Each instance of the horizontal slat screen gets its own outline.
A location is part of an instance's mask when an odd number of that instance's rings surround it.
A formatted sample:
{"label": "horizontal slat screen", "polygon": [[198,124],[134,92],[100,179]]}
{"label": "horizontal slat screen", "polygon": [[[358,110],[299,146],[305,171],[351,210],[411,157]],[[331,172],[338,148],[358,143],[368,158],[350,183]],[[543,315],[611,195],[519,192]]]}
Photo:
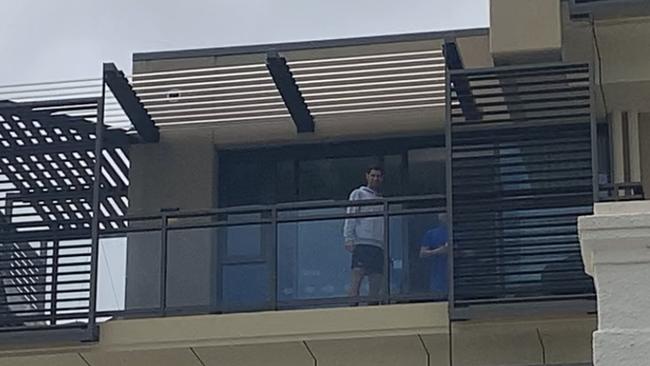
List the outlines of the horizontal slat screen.
{"label": "horizontal slat screen", "polygon": [[591,16],[597,19],[625,17],[636,17],[648,15],[650,11],[650,3],[646,0],[571,0],[569,5],[570,12],[573,17],[587,17]]}
{"label": "horizontal slat screen", "polygon": [[104,146],[100,182],[99,213],[93,211],[93,198],[96,158],[95,154],[98,98],[79,99],[23,102],[3,101],[0,107],[0,333],[21,330],[39,330],[55,328],[86,329],[92,311],[92,261],[93,249],[91,237],[93,216],[98,214],[100,229],[105,232],[122,228],[126,225],[121,218],[127,212],[128,168],[128,148],[125,131],[118,129],[103,129]]}
{"label": "horizontal slat screen", "polygon": [[592,213],[594,185],[593,172],[590,73],[588,65],[559,65],[455,71],[450,75],[451,89],[451,143],[454,267],[454,305],[518,301],[528,298],[551,298],[593,294],[592,281],[584,274],[577,232],[577,216]]}

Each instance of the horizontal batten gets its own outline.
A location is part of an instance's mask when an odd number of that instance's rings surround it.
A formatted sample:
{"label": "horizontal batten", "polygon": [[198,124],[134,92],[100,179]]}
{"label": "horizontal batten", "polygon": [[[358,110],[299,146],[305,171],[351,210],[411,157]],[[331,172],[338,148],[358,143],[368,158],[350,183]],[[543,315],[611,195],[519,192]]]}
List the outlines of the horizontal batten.
{"label": "horizontal batten", "polygon": [[[72,86],[56,87],[40,88],[17,90],[0,90],[1,95],[11,95],[32,93],[51,92],[55,92],[51,95],[57,96],[56,92],[70,90],[77,90],[94,89],[95,94],[101,92],[101,83],[95,83],[97,84],[87,85]],[[92,93],[89,90],[88,93]]]}
{"label": "horizontal batten", "polygon": [[0,85],[0,89],[12,88],[33,87],[38,87],[48,85],[74,84],[79,83],[97,82],[101,83],[102,79],[100,78],[93,78],[91,79],[81,79],[62,81],[41,82],[35,83],[12,84],[8,85]]}
{"label": "horizontal batten", "polygon": [[178,109],[159,111],[149,111],[150,114],[155,117],[155,116],[171,114],[186,113],[190,112],[192,113],[196,112],[215,111],[226,110],[255,108],[273,106],[283,106],[285,102],[272,102],[268,103],[262,103],[250,104],[227,106],[214,107],[200,108],[192,108]]}
{"label": "horizontal batten", "polygon": [[197,80],[213,78],[226,78],[242,76],[269,75],[268,71],[264,70],[258,71],[243,72],[229,73],[213,73],[202,75],[195,75],[175,77],[162,78],[142,80],[134,80],[132,84],[137,87],[141,85],[150,84],[155,84],[173,82],[177,81],[192,80]]}
{"label": "horizontal batten", "polygon": [[[350,81],[370,80],[381,79],[386,79],[397,78],[407,80],[407,76],[410,77],[408,80],[418,80],[418,77],[427,77],[439,75],[444,75],[444,72],[440,71],[425,71],[421,72],[412,73],[394,74],[380,74],[365,76],[347,77],[327,79],[311,80],[297,80],[298,86],[331,83],[344,83]],[[440,78],[443,80],[445,78]]]}
{"label": "horizontal batten", "polygon": [[157,123],[158,126],[173,126],[190,125],[203,124],[218,123],[239,122],[248,121],[265,120],[283,118],[290,118],[290,116],[287,112],[286,114],[278,114],[262,116],[238,117],[233,118],[213,119],[200,120],[194,121],[172,122],[167,122]]}
{"label": "horizontal batten", "polygon": [[187,93],[194,92],[220,91],[237,90],[244,89],[267,88],[273,88],[272,90],[277,93],[277,91],[275,88],[275,84],[271,83],[263,83],[265,84],[245,85],[241,85],[218,87],[204,88],[198,89],[176,90],[172,90],[173,88],[169,90],[153,92],[140,92],[140,88],[136,88],[136,94],[140,97],[144,100],[147,99],[142,97],[146,96],[157,95],[164,95],[169,94],[169,92]]}
{"label": "horizontal batten", "polygon": [[244,79],[224,80],[201,82],[176,83],[168,84],[163,84],[152,86],[136,86],[136,90],[156,90],[163,89],[167,90],[171,88],[181,88],[185,87],[206,86],[216,85],[231,84],[241,84],[255,82],[261,82],[272,81],[272,79],[269,75],[264,77],[248,78]]}
{"label": "horizontal batten", "polygon": [[441,101],[444,103],[445,97],[439,97],[437,98],[422,98],[400,99],[389,100],[379,101],[363,102],[355,103],[348,103],[332,104],[316,106],[310,106],[310,110],[315,111],[319,110],[336,108],[347,107],[367,106],[378,105],[392,104],[403,103],[426,102],[430,102]]}
{"label": "horizontal batten", "polygon": [[132,77],[134,80],[140,78],[152,76],[180,75],[189,73],[210,72],[226,71],[239,70],[246,70],[258,68],[265,69],[265,65],[262,63],[258,64],[251,64],[241,65],[225,66],[209,67],[188,69],[176,70],[153,72],[142,72],[134,73]]}
{"label": "horizontal batten", "polygon": [[82,92],[77,91],[77,92],[56,93],[44,94],[28,95],[23,97],[19,97],[3,94],[0,93],[0,100],[10,100],[16,102],[34,102],[38,101],[69,98],[88,97],[99,97],[98,93]]}
{"label": "horizontal batten", "polygon": [[428,50],[424,51],[404,52],[397,53],[375,54],[372,55],[358,56],[336,57],[319,59],[301,60],[289,60],[288,63],[290,66],[297,65],[307,65],[321,63],[364,60],[368,60],[386,58],[406,57],[413,56],[419,56],[432,55],[441,56],[438,58],[443,59],[441,50]]}
{"label": "horizontal batten", "polygon": [[[427,64],[425,65],[420,65],[400,67],[381,68],[371,69],[364,69],[344,71],[329,72],[306,74],[295,74],[294,77],[298,81],[320,77],[333,76],[354,75],[374,73],[381,75],[387,74],[390,75],[399,75],[410,74],[404,71],[415,70],[434,70],[438,74],[444,75],[444,68],[438,65],[433,65]],[[313,80],[316,81],[321,81],[329,79],[324,79],[320,80]],[[338,77],[331,80],[339,79]],[[429,71],[421,71],[424,72],[431,72]]]}
{"label": "horizontal batten", "polygon": [[312,114],[315,116],[319,116],[339,114],[350,113],[375,112],[380,111],[391,111],[413,109],[444,107],[444,103],[427,103],[425,104],[421,104],[405,106],[378,107],[374,108],[354,109],[341,110],[333,111],[329,111],[313,112]]}
{"label": "horizontal batten", "polygon": [[[278,95],[274,96],[245,98],[224,99],[220,99],[211,101],[189,102],[171,102],[168,98],[160,99],[168,103],[154,104],[148,103],[147,108],[150,111],[155,109],[197,106],[217,104],[233,103],[252,102],[272,100],[277,100],[281,101],[281,97]],[[224,95],[218,95],[216,97],[220,98]],[[148,100],[149,103],[154,100]]]}
{"label": "horizontal batten", "polygon": [[[265,95],[272,94],[275,96],[279,96],[277,89],[268,89],[266,90],[259,90],[237,92],[205,94],[183,95],[172,99],[175,101],[193,99],[200,99],[215,98],[250,95]],[[169,97],[166,96],[168,92],[163,92],[159,93],[137,93],[141,100],[146,103],[153,102],[172,102]],[[200,91],[194,90],[183,90],[183,94],[194,93],[200,93]],[[156,95],[165,95],[165,97],[160,98],[152,97]]]}
{"label": "horizontal batten", "polygon": [[411,92],[398,93],[378,94],[373,94],[360,96],[344,97],[331,98],[313,99],[308,99],[307,102],[311,105],[315,104],[324,103],[356,100],[375,99],[392,98],[410,96],[437,95],[443,94],[442,92],[433,90],[430,91],[424,90],[423,91]]}
{"label": "horizontal batten", "polygon": [[213,113],[190,115],[164,116],[155,117],[156,122],[165,120],[185,118],[211,117],[227,116],[232,115],[254,114],[273,113],[282,112],[286,112],[286,109],[282,108],[273,108],[269,109],[266,109],[250,111],[220,112],[218,113]]}
{"label": "horizontal batten", "polygon": [[429,84],[430,87],[444,88],[444,78],[435,77],[431,78],[425,78],[410,80],[399,80],[378,82],[360,83],[345,84],[335,85],[321,86],[307,87],[301,87],[301,91],[318,90],[336,89],[351,88],[360,88],[368,86],[370,87],[374,86],[385,85],[406,84],[411,83],[437,82],[437,84]]}
{"label": "horizontal batten", "polygon": [[[303,93],[303,96],[308,99],[308,98],[324,96],[341,95],[358,94],[362,94],[380,92],[387,92],[403,90],[430,89],[433,87],[430,85],[413,85],[411,86],[402,86],[379,88],[371,88],[355,90],[341,91],[323,92]],[[444,94],[445,90],[441,88],[434,91],[438,93]]]}
{"label": "horizontal batten", "polygon": [[291,71],[298,75],[308,71],[315,71],[354,68],[362,68],[392,65],[398,65],[416,63],[424,63],[444,66],[444,59],[438,58],[415,58],[413,59],[406,59],[386,61],[378,61],[359,63],[352,63],[336,65],[300,67],[295,67],[291,68]]}

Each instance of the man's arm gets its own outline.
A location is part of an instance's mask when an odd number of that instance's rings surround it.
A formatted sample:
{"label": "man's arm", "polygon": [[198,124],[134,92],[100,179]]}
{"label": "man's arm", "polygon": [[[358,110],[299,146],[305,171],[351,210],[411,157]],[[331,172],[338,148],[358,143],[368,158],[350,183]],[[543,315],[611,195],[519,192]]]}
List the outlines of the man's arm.
{"label": "man's arm", "polygon": [[422,246],[420,249],[420,256],[421,258],[425,258],[437,255],[443,254],[447,252],[449,247],[448,243],[445,243],[445,244],[439,247],[434,249],[430,249],[430,248],[426,246]]}
{"label": "man's arm", "polygon": [[447,235],[444,229],[440,227],[431,230],[426,233],[422,240],[422,243],[420,249],[420,257],[423,258],[444,254],[448,251],[448,240]]}
{"label": "man's arm", "polygon": [[[357,222],[356,218],[346,218],[344,224],[343,234],[344,238],[344,243],[346,250],[352,252],[356,235],[355,234],[355,229]],[[359,212],[359,206],[351,206],[346,208],[346,213],[350,214]],[[355,201],[359,199],[358,193],[355,189],[349,196],[349,201]]]}

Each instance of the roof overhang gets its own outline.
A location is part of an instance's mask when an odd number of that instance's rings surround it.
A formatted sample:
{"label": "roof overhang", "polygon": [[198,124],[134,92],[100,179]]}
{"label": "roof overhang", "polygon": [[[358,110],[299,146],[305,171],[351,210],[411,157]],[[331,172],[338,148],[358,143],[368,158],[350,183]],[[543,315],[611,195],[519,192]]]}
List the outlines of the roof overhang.
{"label": "roof overhang", "polygon": [[[395,132],[442,129],[444,114],[444,84],[446,66],[442,48],[444,43],[464,38],[483,37],[487,43],[487,29],[473,29],[461,31],[423,33],[335,40],[195,50],[134,54],[133,88],[157,126],[161,128],[206,127],[222,131],[233,125],[241,134],[248,126],[267,135],[272,128],[290,133],[286,126],[294,126],[293,135],[314,131],[318,136],[344,130],[351,134],[362,127],[367,131],[370,126],[391,126],[386,129]],[[367,120],[372,120],[375,124],[367,125]],[[270,63],[268,54],[274,55]]]}

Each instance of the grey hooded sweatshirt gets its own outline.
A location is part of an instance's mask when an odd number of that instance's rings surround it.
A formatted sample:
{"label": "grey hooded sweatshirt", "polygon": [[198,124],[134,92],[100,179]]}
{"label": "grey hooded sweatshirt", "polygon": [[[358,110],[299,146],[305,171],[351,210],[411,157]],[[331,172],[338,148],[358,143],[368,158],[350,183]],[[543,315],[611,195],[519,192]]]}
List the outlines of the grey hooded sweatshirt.
{"label": "grey hooded sweatshirt", "polygon": [[[350,218],[345,220],[344,229],[344,238],[346,242],[352,241],[354,245],[362,244],[383,247],[384,235],[384,226],[383,217],[376,217]],[[367,200],[382,199],[381,195],[366,186],[361,186],[350,193],[349,201]],[[352,206],[347,208],[347,213],[358,213],[383,211],[383,205],[371,205],[369,206]]]}

